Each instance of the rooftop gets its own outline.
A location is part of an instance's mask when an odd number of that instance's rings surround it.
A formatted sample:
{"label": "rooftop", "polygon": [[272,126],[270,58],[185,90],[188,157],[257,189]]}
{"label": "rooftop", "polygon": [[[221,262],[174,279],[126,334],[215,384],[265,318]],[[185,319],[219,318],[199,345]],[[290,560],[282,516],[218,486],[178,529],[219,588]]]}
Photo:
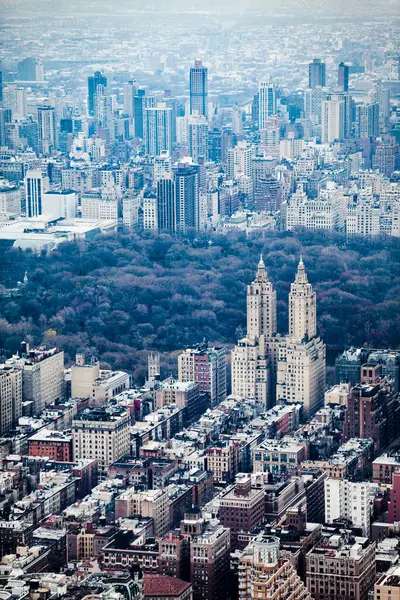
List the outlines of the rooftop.
{"label": "rooftop", "polygon": [[165,575],[154,575],[146,573],[144,577],[144,596],[171,597],[179,596],[191,587],[190,583],[176,578]]}

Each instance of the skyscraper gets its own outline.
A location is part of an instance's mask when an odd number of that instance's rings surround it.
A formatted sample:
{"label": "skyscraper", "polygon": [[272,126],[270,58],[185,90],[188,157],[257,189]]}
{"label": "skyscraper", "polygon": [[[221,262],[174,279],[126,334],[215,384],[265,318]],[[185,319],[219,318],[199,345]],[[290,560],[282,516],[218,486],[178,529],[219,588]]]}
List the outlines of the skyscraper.
{"label": "skyscraper", "polygon": [[291,284],[291,288],[289,296],[289,337],[295,339],[300,340],[313,338],[316,334],[316,293],[313,291],[312,286],[308,281],[302,258],[300,259],[296,276],[295,282]]}
{"label": "skyscraper", "polygon": [[32,170],[28,170],[25,177],[25,186],[26,212],[28,217],[34,217],[42,215],[42,197],[45,192],[48,191],[48,177],[44,177],[40,169],[34,169]]}
{"label": "skyscraper", "polygon": [[145,144],[145,153],[156,157],[165,151],[171,152],[172,148],[172,109],[167,107],[164,103],[158,103],[156,107],[149,107],[144,109],[143,124],[143,136]]}
{"label": "skyscraper", "polygon": [[145,102],[145,89],[138,89],[133,101],[134,105],[134,136],[143,139],[143,118]]}
{"label": "skyscraper", "polygon": [[342,62],[341,62],[338,67],[338,87],[340,92],[348,92],[349,80],[349,66]]}
{"label": "skyscraper", "polygon": [[206,159],[207,155],[207,146],[208,124],[206,118],[197,113],[189,117],[188,122],[188,130],[189,154],[195,163],[198,163],[200,158]]}
{"label": "skyscraper", "polygon": [[379,102],[373,103],[363,103],[356,105],[355,132],[355,138],[360,139],[371,137],[377,137],[379,133]]}
{"label": "skyscraper", "polygon": [[101,86],[103,88],[107,87],[107,79],[100,71],[96,71],[93,76],[88,76],[88,112],[89,116],[95,116],[95,95],[98,90],[98,86]]}
{"label": "skyscraper", "polygon": [[12,368],[5,368],[0,370],[0,435],[5,436],[17,425],[19,416],[22,416],[22,373],[20,369]]}
{"label": "skyscraper", "polygon": [[259,261],[255,280],[247,287],[247,336],[239,340],[232,353],[232,395],[246,398],[262,404],[267,407],[271,403],[271,372],[267,346],[274,344],[272,337],[276,332],[276,293],[268,277],[262,255]]}
{"label": "skyscraper", "polygon": [[319,58],[315,58],[312,63],[309,64],[309,88],[314,89],[318,86],[325,87],[326,83],[326,65]]}
{"label": "skyscraper", "polygon": [[182,233],[186,233],[189,228],[194,228],[199,229],[200,223],[200,179],[199,166],[191,164],[180,163],[174,171],[176,191],[176,231]]}
{"label": "skyscraper", "polygon": [[208,69],[204,66],[200,60],[196,60],[193,67],[190,70],[190,115],[194,114],[194,111],[198,111],[200,115],[202,115],[207,118],[208,80]]}
{"label": "skyscraper", "polygon": [[333,142],[336,140],[344,139],[345,135],[345,103],[342,97],[337,95],[332,95],[330,99],[322,101],[321,116],[321,134],[322,142]]}
{"label": "skyscraper", "polygon": [[12,113],[11,109],[7,108],[0,108],[0,147],[3,147],[7,145],[7,124],[12,123]]}
{"label": "skyscraper", "polygon": [[277,113],[276,106],[276,97],[275,88],[273,84],[269,81],[265,81],[260,83],[259,88],[259,129],[265,129],[267,126],[270,118]]}
{"label": "skyscraper", "polygon": [[132,80],[128,82],[128,83],[124,85],[123,92],[123,100],[124,114],[128,115],[133,118],[134,114],[134,98],[136,94],[136,88]]}
{"label": "skyscraper", "polygon": [[263,335],[271,338],[276,332],[276,325],[277,321],[276,312],[276,293],[269,279],[262,256],[259,261],[255,280],[247,287],[247,333],[249,338],[258,340]]}
{"label": "skyscraper", "polygon": [[326,352],[325,343],[317,336],[316,323],[316,296],[308,280],[302,259],[300,259],[295,281],[291,286],[289,297],[289,333],[284,342],[279,345],[277,361],[277,377],[276,394],[277,402],[302,402],[305,415],[311,414],[321,406],[323,402],[325,386],[325,373],[326,367],[325,360]]}
{"label": "skyscraper", "polygon": [[40,154],[49,155],[57,148],[57,134],[56,121],[55,108],[51,106],[42,106],[37,108],[38,118],[38,127],[39,149]]}
{"label": "skyscraper", "polygon": [[175,195],[175,181],[171,178],[162,178],[157,181],[157,201],[158,223],[158,231],[172,234],[176,232]]}
{"label": "skyscraper", "polygon": [[305,272],[303,261],[300,260],[295,281],[292,285],[289,297],[289,335],[283,336],[276,333],[276,293],[267,275],[264,263],[261,257],[258,267],[255,281],[247,287],[247,336],[239,341],[232,352],[232,394],[270,407],[276,395],[277,402],[302,403],[306,415],[315,411],[323,402],[325,383],[325,344],[316,334],[316,298]]}

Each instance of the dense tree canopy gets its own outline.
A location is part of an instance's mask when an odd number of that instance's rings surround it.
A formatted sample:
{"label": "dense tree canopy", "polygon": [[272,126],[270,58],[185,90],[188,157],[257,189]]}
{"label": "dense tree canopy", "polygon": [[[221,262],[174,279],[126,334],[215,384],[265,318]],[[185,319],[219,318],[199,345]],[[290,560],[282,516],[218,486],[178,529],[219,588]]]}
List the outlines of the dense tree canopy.
{"label": "dense tree canopy", "polygon": [[[346,239],[320,232],[272,233],[249,238],[238,232],[226,236],[203,234],[183,239],[150,233],[101,235],[89,242],[65,243],[52,253],[39,255],[10,249],[3,254],[1,275],[5,286],[23,276],[23,271],[28,270],[29,282],[21,297],[2,298],[0,302],[0,346],[5,357],[17,350],[24,336],[35,344],[43,342],[57,345],[65,351],[67,361],[72,361],[77,350],[97,355],[105,365],[131,371],[138,382],[143,379],[148,349],[169,353],[206,338],[218,344],[232,344],[245,332],[246,285],[252,281],[261,250],[278,295],[278,327],[282,333],[287,331],[287,298],[301,252],[309,278],[317,293],[319,331],[328,346],[341,348],[350,344],[393,347],[400,346],[400,243],[396,240]],[[174,367],[172,354],[165,354],[165,369]]]}

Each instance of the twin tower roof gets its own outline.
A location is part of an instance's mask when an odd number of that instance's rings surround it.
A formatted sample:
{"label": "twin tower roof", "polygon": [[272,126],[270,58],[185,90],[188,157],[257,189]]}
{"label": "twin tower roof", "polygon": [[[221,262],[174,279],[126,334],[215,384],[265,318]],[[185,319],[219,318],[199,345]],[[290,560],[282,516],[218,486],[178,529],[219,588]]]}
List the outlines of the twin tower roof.
{"label": "twin tower roof", "polygon": [[[302,255],[300,255],[300,259],[298,265],[297,272],[295,280],[295,283],[304,284],[308,283],[307,275],[305,271],[304,263],[303,262]],[[269,281],[268,275],[266,269],[262,254],[261,252],[257,270],[256,280],[261,281],[259,280]]]}

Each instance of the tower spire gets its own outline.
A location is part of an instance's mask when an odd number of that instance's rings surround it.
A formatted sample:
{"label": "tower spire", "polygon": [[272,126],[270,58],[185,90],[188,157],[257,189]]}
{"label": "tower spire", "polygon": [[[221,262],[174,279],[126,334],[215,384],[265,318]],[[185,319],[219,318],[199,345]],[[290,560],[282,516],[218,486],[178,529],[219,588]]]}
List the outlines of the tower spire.
{"label": "tower spire", "polygon": [[308,280],[307,275],[305,271],[305,267],[303,261],[302,255],[300,255],[300,260],[299,260],[295,283],[303,284],[307,284]]}
{"label": "tower spire", "polygon": [[263,256],[261,251],[256,276],[256,281],[269,281],[268,276],[263,259]]}

